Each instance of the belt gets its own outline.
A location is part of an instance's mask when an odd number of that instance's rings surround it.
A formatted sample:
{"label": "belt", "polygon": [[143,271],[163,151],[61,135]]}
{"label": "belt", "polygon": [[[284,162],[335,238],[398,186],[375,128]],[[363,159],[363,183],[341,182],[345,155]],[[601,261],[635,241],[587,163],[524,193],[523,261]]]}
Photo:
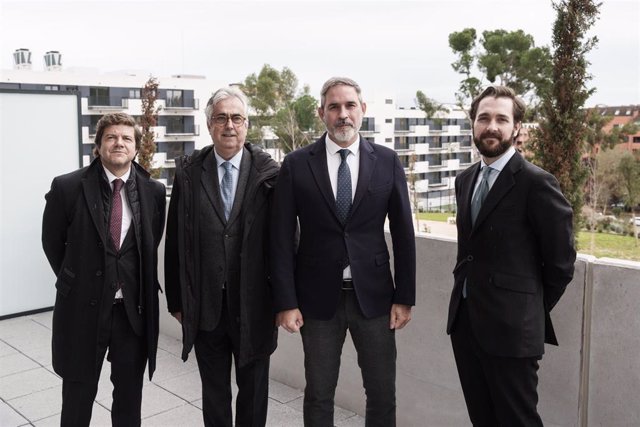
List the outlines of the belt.
{"label": "belt", "polygon": [[343,279],[341,289],[344,290],[352,290],[354,289],[353,284],[353,280],[351,279]]}

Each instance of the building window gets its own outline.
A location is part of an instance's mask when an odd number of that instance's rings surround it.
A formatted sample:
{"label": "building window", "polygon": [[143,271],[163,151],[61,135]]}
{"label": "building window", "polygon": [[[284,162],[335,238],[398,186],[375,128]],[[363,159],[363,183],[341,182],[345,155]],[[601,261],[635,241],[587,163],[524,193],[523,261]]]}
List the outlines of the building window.
{"label": "building window", "polygon": [[393,142],[393,139],[391,138],[385,138],[385,143],[389,143]]}
{"label": "building window", "polygon": [[57,85],[45,85],[44,90],[47,91],[59,91],[59,86]]}
{"label": "building window", "polygon": [[385,104],[393,104],[393,100],[391,99],[385,99]]}
{"label": "building window", "polygon": [[392,123],[393,121],[393,119],[385,119],[385,123]]}
{"label": "building window", "polygon": [[185,131],[184,120],[184,116],[168,116],[167,119],[166,133],[184,133]]}
{"label": "building window", "polygon": [[102,118],[102,115],[90,115],[90,123],[89,134],[91,135],[95,135],[98,121]]}
{"label": "building window", "polygon": [[182,107],[183,105],[183,91],[181,90],[167,90],[166,93],[166,106],[169,107]]}
{"label": "building window", "polygon": [[141,97],[141,90],[139,89],[129,89],[129,99],[140,99]]}
{"label": "building window", "polygon": [[110,95],[108,87],[90,87],[89,105],[95,105],[110,106]]}

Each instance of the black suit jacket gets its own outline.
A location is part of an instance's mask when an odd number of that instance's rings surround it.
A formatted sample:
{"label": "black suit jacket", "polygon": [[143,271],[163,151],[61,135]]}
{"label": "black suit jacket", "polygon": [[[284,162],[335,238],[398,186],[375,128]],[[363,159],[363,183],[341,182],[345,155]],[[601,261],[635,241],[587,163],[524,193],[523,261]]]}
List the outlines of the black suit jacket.
{"label": "black suit jacket", "polygon": [[[325,135],[316,142],[287,155],[283,163],[275,192],[271,236],[271,269],[276,311],[299,308],[305,317],[317,319],[331,319],[337,309],[344,267],[350,265],[356,294],[364,315],[370,319],[388,313],[392,303],[415,305],[415,240],[405,174],[396,153],[389,149],[360,140],[360,158],[358,182],[349,218],[343,227],[336,214],[335,199],[331,187],[327,165]],[[387,216],[393,241],[395,284],[390,269],[389,254],[384,235],[384,225]],[[299,220],[299,242],[294,238]]]}
{"label": "black suit jacket", "polygon": [[[46,195],[46,204],[43,216],[42,243],[44,251],[57,279],[55,284],[57,291],[53,317],[53,365],[55,372],[66,380],[79,381],[96,381],[96,358],[100,311],[110,307],[109,303],[105,304],[105,251],[109,238],[106,225],[104,204],[102,199],[101,180],[106,179],[100,160],[96,158],[88,167],[54,178],[50,190]],[[150,178],[149,174],[134,162],[131,170],[136,178],[142,229],[137,243],[140,256],[140,274],[143,299],[141,303],[147,341],[150,378],[154,371],[158,332],[158,305],[157,250],[164,227],[166,195],[164,185]],[[115,288],[110,294],[111,299],[115,293]]]}
{"label": "black suit jacket", "polygon": [[478,342],[488,354],[509,357],[530,357],[544,354],[544,342],[558,345],[549,314],[573,276],[576,254],[573,243],[572,222],[572,209],[560,190],[556,179],[550,174],[526,161],[516,152],[499,175],[483,203],[475,223],[472,227],[470,209],[472,194],[480,168],[480,162],[472,166],[456,177],[458,245],[457,263],[453,272],[455,282],[450,302],[447,333],[452,331],[462,294],[463,283],[467,280],[467,303],[472,330]]}

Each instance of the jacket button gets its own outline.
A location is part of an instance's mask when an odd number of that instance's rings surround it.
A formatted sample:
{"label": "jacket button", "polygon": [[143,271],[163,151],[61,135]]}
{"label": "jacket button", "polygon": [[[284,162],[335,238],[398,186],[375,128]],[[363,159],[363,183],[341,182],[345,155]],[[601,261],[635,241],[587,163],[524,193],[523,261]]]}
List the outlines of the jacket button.
{"label": "jacket button", "polygon": [[467,260],[468,261],[473,261],[474,258],[473,255],[468,255]]}
{"label": "jacket button", "polygon": [[95,299],[91,299],[89,303],[92,306],[96,306],[97,302],[97,300]]}
{"label": "jacket button", "polygon": [[102,272],[101,270],[97,270],[95,274],[95,275],[99,277],[100,276],[102,276]]}

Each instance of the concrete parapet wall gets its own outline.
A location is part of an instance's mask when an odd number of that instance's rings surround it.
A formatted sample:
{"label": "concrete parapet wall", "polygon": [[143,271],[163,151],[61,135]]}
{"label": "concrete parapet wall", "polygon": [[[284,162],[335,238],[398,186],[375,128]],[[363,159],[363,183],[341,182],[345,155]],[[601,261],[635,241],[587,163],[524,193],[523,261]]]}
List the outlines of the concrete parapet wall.
{"label": "concrete parapet wall", "polygon": [[[575,278],[551,314],[560,346],[546,346],[539,374],[539,409],[546,426],[621,426],[640,425],[640,263],[600,260],[581,255],[576,262]],[[468,426],[469,422],[446,326],[449,299],[453,283],[452,272],[456,255],[456,242],[449,239],[417,237],[417,302],[410,325],[396,333],[398,354],[397,365],[397,426]],[[272,357],[270,376],[278,381],[303,390],[305,386],[302,344],[299,334],[292,335],[280,329],[278,348]],[[340,378],[336,392],[336,404],[364,416],[365,397],[352,339],[347,338],[342,355]],[[161,311],[161,332],[179,337],[177,322]]]}

